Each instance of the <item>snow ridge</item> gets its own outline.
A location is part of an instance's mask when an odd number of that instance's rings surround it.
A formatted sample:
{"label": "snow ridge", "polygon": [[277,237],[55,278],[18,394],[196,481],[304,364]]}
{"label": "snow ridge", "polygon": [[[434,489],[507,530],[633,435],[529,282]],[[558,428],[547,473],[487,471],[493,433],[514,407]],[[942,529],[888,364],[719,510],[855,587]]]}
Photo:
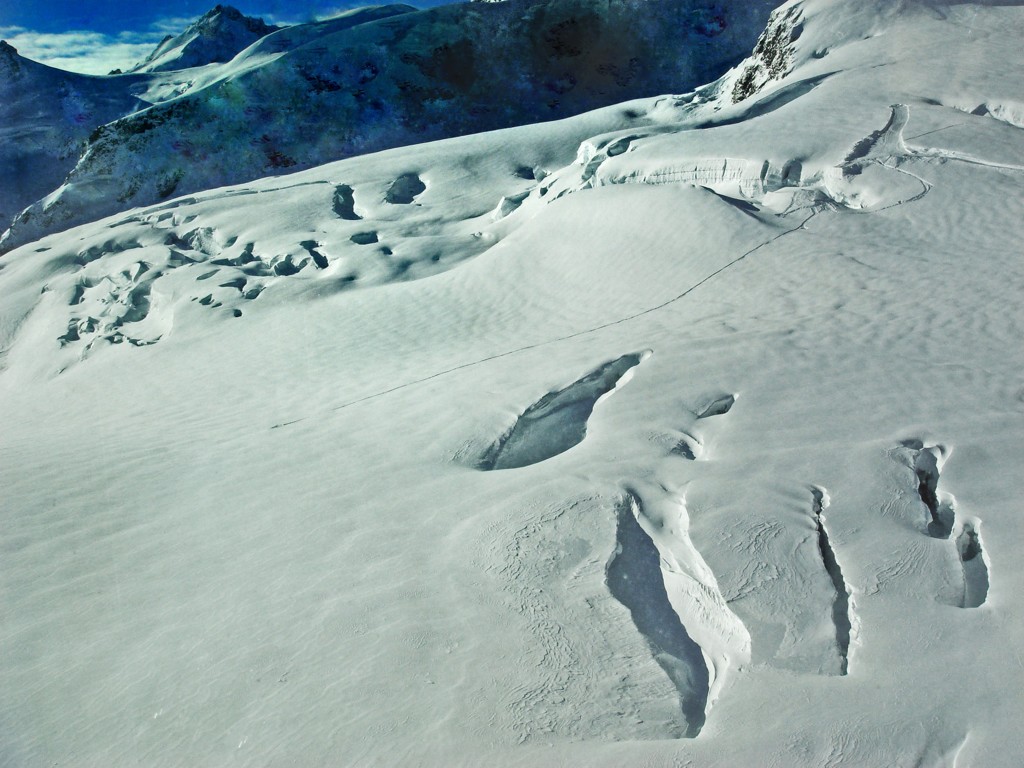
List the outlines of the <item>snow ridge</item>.
{"label": "snow ridge", "polygon": [[[196,62],[218,58],[260,36],[230,62],[174,76],[140,70],[133,78],[149,77],[151,107],[90,124],[89,140],[66,180],[20,215],[0,242],[0,250],[97,218],[180,195],[318,166],[331,161],[393,147],[527,123],[554,120],[627,99],[711,80],[751,46],[770,10],[771,0],[723,3],[713,13],[697,0],[667,0],[643,8],[648,24],[631,24],[637,10],[629,0],[614,0],[593,8],[581,8],[576,0],[544,0],[538,3],[478,4],[470,14],[456,4],[420,11],[401,5],[370,7],[334,19],[274,31],[232,16],[222,8],[166,52],[154,58],[154,67],[181,66],[177,55],[196,46]],[[233,45],[201,50],[202,30],[226,26]]]}

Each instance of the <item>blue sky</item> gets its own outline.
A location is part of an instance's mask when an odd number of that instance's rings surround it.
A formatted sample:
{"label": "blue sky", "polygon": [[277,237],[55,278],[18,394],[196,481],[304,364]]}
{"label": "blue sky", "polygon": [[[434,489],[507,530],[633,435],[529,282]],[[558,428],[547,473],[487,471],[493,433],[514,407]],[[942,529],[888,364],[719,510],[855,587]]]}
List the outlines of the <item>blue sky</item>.
{"label": "blue sky", "polygon": [[[344,10],[365,5],[384,4],[387,0],[238,0],[142,0],[0,0],[0,39],[5,39],[26,57],[65,69],[94,74],[104,74],[114,68],[126,68],[145,57],[166,34],[178,34],[192,21],[220,2],[234,6],[247,15],[260,17],[269,22],[283,24],[326,18]],[[453,0],[404,0],[408,4],[424,8],[445,4]]]}

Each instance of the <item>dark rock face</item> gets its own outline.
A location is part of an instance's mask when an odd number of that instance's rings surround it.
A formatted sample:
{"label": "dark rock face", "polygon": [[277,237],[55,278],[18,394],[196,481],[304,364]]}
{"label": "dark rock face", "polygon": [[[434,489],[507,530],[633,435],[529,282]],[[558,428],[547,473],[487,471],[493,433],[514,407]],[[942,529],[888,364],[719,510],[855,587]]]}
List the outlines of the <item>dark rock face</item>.
{"label": "dark rock face", "polygon": [[799,9],[791,8],[783,13],[773,13],[765,30],[760,36],[754,48],[752,60],[744,69],[734,86],[732,96],[734,104],[757,93],[770,81],[781,79],[792,67],[793,45],[802,33],[802,27]]}

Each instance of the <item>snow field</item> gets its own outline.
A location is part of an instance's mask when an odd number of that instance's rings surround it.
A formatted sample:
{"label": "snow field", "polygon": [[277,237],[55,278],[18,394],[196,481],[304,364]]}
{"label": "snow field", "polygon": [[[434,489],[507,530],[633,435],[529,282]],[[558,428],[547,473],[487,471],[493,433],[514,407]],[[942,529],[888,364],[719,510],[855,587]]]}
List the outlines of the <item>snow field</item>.
{"label": "snow field", "polygon": [[[1020,128],[964,105],[1005,102],[1009,74],[988,65],[1018,45],[1020,9],[966,5],[869,19],[876,35],[860,40],[864,10],[837,27],[808,2],[795,71],[778,88],[836,73],[784,100],[767,91],[745,103],[646,100],[580,118],[347,161],[284,179],[210,192],[48,237],[2,258],[0,487],[4,489],[3,661],[0,665],[2,764],[79,764],[622,765],[850,764],[1013,765],[1021,751],[1020,573],[1018,568],[1021,381]],[[424,184],[409,202],[385,202],[389,188],[406,173]],[[78,314],[97,318],[97,330],[59,344]],[[722,158],[740,158],[738,177],[708,176]],[[641,183],[668,168],[700,171],[659,184]],[[507,468],[495,447],[526,443]],[[499,201],[526,193],[519,205],[495,219]],[[401,272],[383,267],[393,256],[413,262]],[[114,332],[156,344],[111,343]],[[265,290],[245,300],[251,279]],[[351,241],[373,230],[377,243]]]}

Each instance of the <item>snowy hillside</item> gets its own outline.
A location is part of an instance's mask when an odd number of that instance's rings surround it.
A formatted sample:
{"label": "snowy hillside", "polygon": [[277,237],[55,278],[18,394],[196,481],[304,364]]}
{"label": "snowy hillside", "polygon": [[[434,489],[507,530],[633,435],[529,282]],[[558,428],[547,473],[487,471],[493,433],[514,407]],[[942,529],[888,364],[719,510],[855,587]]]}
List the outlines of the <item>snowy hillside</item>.
{"label": "snowy hillside", "polygon": [[[511,1],[492,5],[457,4],[420,12],[407,5],[380,6],[354,11],[323,22],[298,25],[265,35],[228,63],[161,73],[141,95],[152,105],[94,130],[68,179],[18,217],[0,242],[4,250],[85,221],[186,193],[286,173],[385,148],[571,115],[633,97],[696,86],[720,75],[750,50],[773,5],[772,0],[709,2],[705,0],[662,0],[653,4],[622,0],[593,3],[589,0]],[[190,54],[175,60],[176,51],[198,51],[211,59],[209,48],[195,49],[194,29],[215,26],[218,52],[236,47],[235,26],[212,23],[225,13],[212,12],[167,49],[156,51],[152,69],[195,58]]]}
{"label": "snowy hillside", "polygon": [[1016,475],[1024,459],[1024,263],[1021,252],[1024,195],[1023,5],[797,0],[778,8],[747,60],[695,91],[633,100],[562,120],[388,150],[136,208],[25,244],[0,257],[0,479],[4,571],[0,581],[0,765],[851,766],[1017,766],[1024,751],[1023,573],[1015,558],[1024,531]]}
{"label": "snowy hillside", "polygon": [[4,228],[25,208],[59,186],[78,161],[82,147],[95,127],[136,110],[142,105],[132,93],[132,87],[139,78],[103,78],[67,72],[43,65],[20,56],[15,48],[0,40],[0,179],[0,228]]}

